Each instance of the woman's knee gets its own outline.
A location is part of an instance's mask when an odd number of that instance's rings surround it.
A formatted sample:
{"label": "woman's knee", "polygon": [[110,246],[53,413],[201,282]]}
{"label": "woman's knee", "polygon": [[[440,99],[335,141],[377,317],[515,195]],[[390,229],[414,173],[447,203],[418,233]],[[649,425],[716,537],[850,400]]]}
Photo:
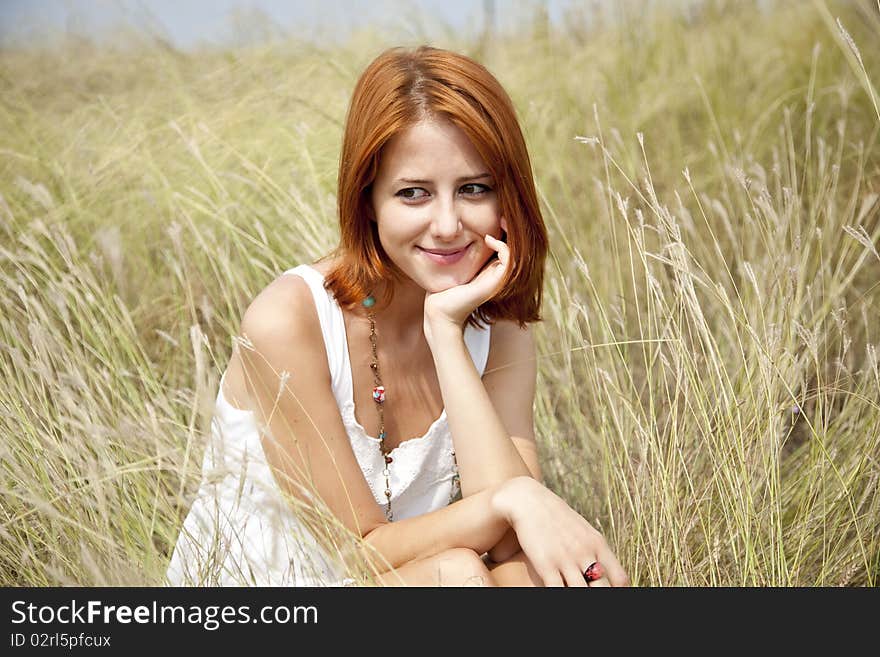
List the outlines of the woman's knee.
{"label": "woman's knee", "polygon": [[466,548],[453,548],[440,553],[435,558],[437,569],[438,586],[494,586],[494,581],[482,557],[473,550]]}

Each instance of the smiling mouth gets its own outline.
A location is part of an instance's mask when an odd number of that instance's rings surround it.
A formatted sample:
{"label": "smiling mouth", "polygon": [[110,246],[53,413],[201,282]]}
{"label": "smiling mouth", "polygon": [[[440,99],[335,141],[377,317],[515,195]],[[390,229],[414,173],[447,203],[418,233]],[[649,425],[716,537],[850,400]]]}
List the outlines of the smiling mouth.
{"label": "smiling mouth", "polygon": [[457,249],[428,249],[416,246],[420,252],[430,260],[436,264],[446,265],[453,264],[461,260],[469,248],[469,244]]}
{"label": "smiling mouth", "polygon": [[429,249],[422,247],[417,247],[424,251],[430,253],[447,256],[448,255],[453,255],[467,248],[467,244],[465,246],[454,249]]}

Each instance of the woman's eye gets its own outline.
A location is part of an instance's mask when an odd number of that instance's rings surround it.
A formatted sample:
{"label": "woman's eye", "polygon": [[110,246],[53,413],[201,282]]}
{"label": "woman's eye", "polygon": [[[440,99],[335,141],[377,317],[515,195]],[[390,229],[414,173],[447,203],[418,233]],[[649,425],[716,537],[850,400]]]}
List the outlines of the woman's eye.
{"label": "woman's eye", "polygon": [[426,190],[419,188],[406,188],[398,191],[396,195],[401,197],[406,200],[417,200],[425,197],[427,194]]}
{"label": "woman's eye", "polygon": [[466,195],[478,195],[492,190],[487,186],[482,184],[474,183],[470,183],[465,185],[460,188],[462,193]]}

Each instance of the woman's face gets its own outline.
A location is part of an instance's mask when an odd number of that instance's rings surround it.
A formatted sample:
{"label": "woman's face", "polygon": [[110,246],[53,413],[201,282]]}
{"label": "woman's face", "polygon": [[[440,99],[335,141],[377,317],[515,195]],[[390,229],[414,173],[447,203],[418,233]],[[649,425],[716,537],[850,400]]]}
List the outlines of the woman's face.
{"label": "woman's face", "polygon": [[484,234],[498,238],[502,236],[495,183],[487,167],[463,131],[446,119],[431,119],[417,124],[393,137],[384,147],[372,191],[372,202],[381,243],[387,255],[401,271],[419,286],[430,292],[438,292],[470,281],[494,252],[485,245]]}

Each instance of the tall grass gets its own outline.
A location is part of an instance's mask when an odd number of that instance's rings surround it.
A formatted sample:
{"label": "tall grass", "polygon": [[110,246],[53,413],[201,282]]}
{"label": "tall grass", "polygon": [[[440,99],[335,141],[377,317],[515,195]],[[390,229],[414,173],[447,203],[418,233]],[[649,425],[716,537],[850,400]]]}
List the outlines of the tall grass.
{"label": "tall grass", "polygon": [[[539,20],[515,33],[464,43],[451,37],[435,44],[478,56],[506,85],[520,111],[551,236],[539,350],[538,437],[547,483],[603,531],[637,585],[876,585],[880,576],[880,365],[877,352],[880,309],[878,103],[878,7],[870,2],[778,2],[765,12],[747,2],[709,3],[687,12],[660,10],[598,25],[573,16],[560,28]],[[0,275],[4,296],[0,325],[0,585],[158,584],[195,489],[220,374],[229,358],[241,313],[253,296],[282,270],[324,254],[335,243],[335,174],[346,102],[359,72],[388,42],[364,32],[326,49],[292,40],[265,47],[183,53],[156,42],[125,49],[72,41],[51,49],[6,49],[0,57]],[[355,546],[328,523],[326,537],[354,562]]]}

